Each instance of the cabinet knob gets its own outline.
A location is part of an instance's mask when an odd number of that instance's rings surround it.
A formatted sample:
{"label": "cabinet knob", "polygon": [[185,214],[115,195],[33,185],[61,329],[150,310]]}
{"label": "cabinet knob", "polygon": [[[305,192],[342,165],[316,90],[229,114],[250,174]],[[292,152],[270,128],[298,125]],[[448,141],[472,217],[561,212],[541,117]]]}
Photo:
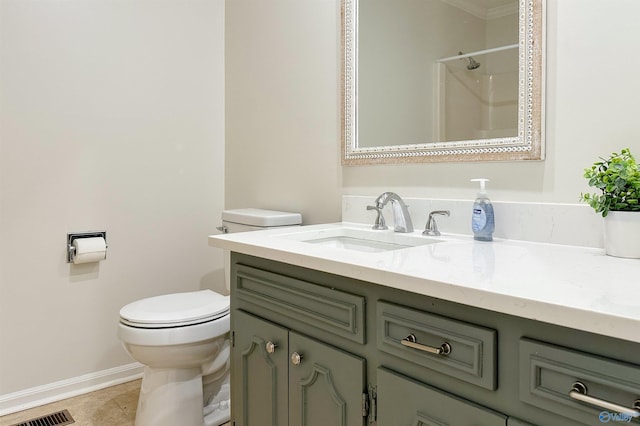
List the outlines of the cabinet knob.
{"label": "cabinet knob", "polygon": [[278,345],[271,341],[268,341],[265,345],[266,352],[270,354],[273,354],[278,346]]}
{"label": "cabinet knob", "polygon": [[293,352],[291,356],[291,361],[293,365],[299,365],[302,361],[303,356],[296,352]]}

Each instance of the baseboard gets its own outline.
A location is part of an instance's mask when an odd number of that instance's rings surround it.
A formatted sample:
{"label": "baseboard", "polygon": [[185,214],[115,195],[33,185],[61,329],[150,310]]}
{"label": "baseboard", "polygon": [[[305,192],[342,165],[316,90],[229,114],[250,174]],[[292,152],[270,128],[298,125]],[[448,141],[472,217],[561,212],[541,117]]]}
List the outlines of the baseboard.
{"label": "baseboard", "polygon": [[76,377],[0,396],[0,416],[9,414],[31,408],[65,399],[140,378],[143,372],[143,366],[137,362]]}

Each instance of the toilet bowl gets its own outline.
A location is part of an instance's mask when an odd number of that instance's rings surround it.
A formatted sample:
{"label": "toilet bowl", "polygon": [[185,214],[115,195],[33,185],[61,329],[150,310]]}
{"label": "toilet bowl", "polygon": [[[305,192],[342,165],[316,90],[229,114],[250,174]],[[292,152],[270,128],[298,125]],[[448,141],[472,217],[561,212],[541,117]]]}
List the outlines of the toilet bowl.
{"label": "toilet bowl", "polygon": [[125,349],[133,359],[145,366],[136,416],[136,426],[158,425],[216,426],[227,421],[230,417],[228,391],[222,393],[227,395],[226,399],[215,398],[229,383],[229,296],[224,296],[209,290],[172,294],[143,299],[127,305],[121,309],[118,333]]}
{"label": "toilet bowl", "polygon": [[[192,426],[218,426],[230,420],[230,391],[229,387],[230,355],[230,321],[229,306],[230,298],[209,290],[197,291],[156,296],[133,302],[121,308],[118,335],[125,349],[133,359],[144,365],[144,370],[135,422],[135,426],[158,426],[169,425]],[[223,224],[220,228],[223,232],[238,232],[287,226],[298,226],[302,220],[300,214],[256,209],[239,209],[222,212]],[[226,288],[229,289],[228,272],[228,253],[225,252]]]}

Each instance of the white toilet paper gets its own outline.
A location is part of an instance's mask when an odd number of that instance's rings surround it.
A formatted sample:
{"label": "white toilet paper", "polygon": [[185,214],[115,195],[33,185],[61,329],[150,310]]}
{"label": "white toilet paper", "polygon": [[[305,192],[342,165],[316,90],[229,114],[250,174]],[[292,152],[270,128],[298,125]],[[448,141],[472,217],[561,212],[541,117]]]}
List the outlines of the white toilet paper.
{"label": "white toilet paper", "polygon": [[106,250],[107,248],[105,239],[101,237],[91,237],[89,238],[76,238],[73,242],[73,244],[75,251],[72,259],[74,264],[78,264],[96,262],[106,259]]}

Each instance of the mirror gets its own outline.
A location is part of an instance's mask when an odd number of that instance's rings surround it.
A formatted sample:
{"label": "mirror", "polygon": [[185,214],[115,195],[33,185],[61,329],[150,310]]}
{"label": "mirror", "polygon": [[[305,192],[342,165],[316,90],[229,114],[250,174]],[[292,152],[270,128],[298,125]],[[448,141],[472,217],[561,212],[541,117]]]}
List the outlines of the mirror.
{"label": "mirror", "polygon": [[342,0],[343,73],[342,134],[343,165],[391,163],[465,161],[544,160],[544,0]]}

